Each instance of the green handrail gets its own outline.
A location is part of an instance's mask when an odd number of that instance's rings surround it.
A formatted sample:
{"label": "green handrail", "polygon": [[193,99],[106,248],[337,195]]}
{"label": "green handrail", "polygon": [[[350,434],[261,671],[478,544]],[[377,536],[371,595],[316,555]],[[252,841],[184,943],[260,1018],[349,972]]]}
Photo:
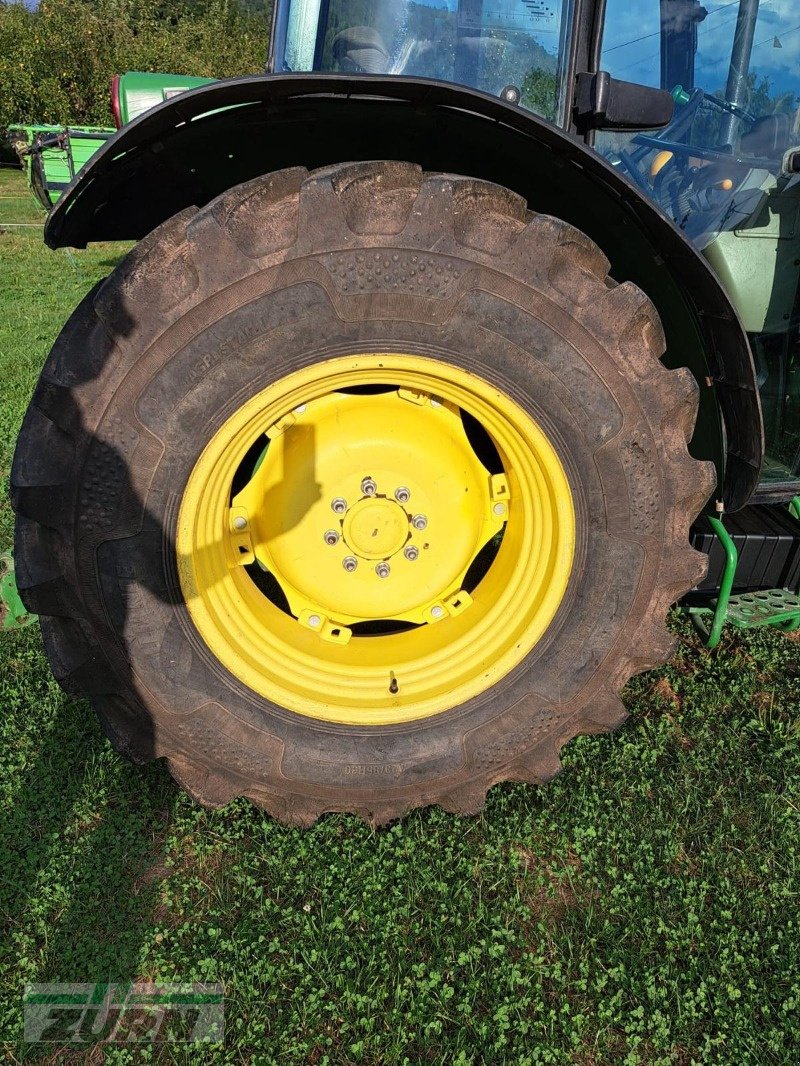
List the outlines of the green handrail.
{"label": "green handrail", "polygon": [[726,560],[714,613],[714,619],[705,645],[711,650],[718,645],[727,616],[729,603],[738,564],[738,552],[734,542],[725,528],[721,519],[713,516],[707,516],[710,523],[725,550]]}
{"label": "green handrail", "polygon": [[[800,520],[800,496],[794,497],[789,506],[790,512],[794,514],[794,516]],[[800,616],[796,624],[797,625],[788,625],[786,632],[795,632],[800,630]],[[798,586],[798,592],[800,592],[800,586]]]}

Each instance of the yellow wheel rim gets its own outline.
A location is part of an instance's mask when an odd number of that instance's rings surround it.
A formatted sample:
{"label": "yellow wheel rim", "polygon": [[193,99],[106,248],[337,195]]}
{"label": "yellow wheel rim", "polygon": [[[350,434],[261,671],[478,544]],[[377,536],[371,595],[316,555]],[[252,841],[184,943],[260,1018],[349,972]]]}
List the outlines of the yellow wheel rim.
{"label": "yellow wheel rim", "polygon": [[488,690],[518,665],[543,636],[565,594],[574,556],[575,522],[571,491],[562,464],[545,434],[520,406],[485,380],[451,365],[420,356],[372,353],[324,361],[285,377],[251,399],[224,423],[208,444],[190,475],[179,512],[176,541],[181,588],[193,623],[213,655],[246,686],[276,704],[312,718],[358,726],[400,723],[440,713]]}

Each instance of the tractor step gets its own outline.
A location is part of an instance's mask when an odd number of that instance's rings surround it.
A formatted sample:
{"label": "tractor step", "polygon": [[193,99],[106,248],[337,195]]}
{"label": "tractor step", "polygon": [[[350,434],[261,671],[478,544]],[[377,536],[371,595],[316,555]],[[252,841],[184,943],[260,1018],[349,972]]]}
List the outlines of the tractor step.
{"label": "tractor step", "polygon": [[727,620],[740,629],[779,625],[788,628],[800,627],[800,596],[788,589],[774,589],[733,595],[729,599]]}
{"label": "tractor step", "polygon": [[36,615],[28,613],[22,602],[17,589],[13,556],[9,552],[0,553],[0,632],[13,630],[30,625],[38,620]]}
{"label": "tractor step", "polygon": [[[698,604],[691,600],[703,589],[702,585],[683,602],[709,649],[717,647],[726,621],[741,629],[771,626],[790,632],[800,629],[800,589],[762,587],[733,593],[737,580],[754,580],[754,569],[746,568],[745,574],[740,571],[740,545],[746,550],[755,546],[756,552],[749,562],[777,561],[782,576],[788,566],[793,576],[792,584],[796,586],[800,579],[795,569],[800,562],[800,497],[795,497],[787,510],[749,508],[770,533],[745,536],[737,546],[737,534],[742,535],[741,522],[751,520],[742,511],[739,516],[739,527],[732,523],[734,533],[725,528],[721,516],[706,515],[703,520],[713,534],[714,542],[694,543],[701,551],[722,553],[724,561],[718,581],[718,597]],[[775,521],[781,528],[781,532],[790,536],[775,536]]]}

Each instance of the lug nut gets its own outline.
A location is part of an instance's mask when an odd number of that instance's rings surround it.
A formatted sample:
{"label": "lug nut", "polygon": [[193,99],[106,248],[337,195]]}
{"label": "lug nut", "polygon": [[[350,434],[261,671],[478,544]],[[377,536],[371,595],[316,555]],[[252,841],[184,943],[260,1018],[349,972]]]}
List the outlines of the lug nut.
{"label": "lug nut", "polygon": [[390,568],[388,564],[384,562],[376,564],[375,570],[376,574],[381,578],[385,578],[389,576],[390,572]]}
{"label": "lug nut", "polygon": [[338,514],[344,513],[347,509],[347,503],[345,499],[340,497],[335,497],[331,503],[331,507],[334,512]]}
{"label": "lug nut", "polygon": [[402,486],[395,489],[395,499],[402,504],[406,503],[410,498],[410,490],[406,487]]}
{"label": "lug nut", "polygon": [[327,545],[332,546],[338,542],[339,538],[339,534],[334,530],[330,529],[324,533],[324,540]]}
{"label": "lug nut", "polygon": [[349,574],[356,570],[358,563],[357,559],[351,556],[347,556],[343,561],[343,567]]}
{"label": "lug nut", "polygon": [[406,558],[410,561],[415,561],[419,555],[419,551],[417,547],[413,545],[408,545],[404,550],[404,554]]}
{"label": "lug nut", "polygon": [[425,515],[421,514],[413,515],[412,524],[415,529],[420,530],[424,530],[427,525],[427,519]]}
{"label": "lug nut", "polygon": [[364,495],[369,496],[375,495],[377,491],[377,483],[370,477],[365,477],[361,483],[361,490]]}

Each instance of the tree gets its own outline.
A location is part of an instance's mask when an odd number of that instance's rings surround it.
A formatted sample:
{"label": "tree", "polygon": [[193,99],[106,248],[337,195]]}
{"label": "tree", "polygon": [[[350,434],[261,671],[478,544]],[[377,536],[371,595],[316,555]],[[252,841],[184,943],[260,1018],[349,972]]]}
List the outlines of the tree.
{"label": "tree", "polygon": [[269,37],[264,11],[245,10],[237,0],[42,0],[38,10],[29,11],[20,0],[0,0],[0,129],[19,122],[95,125],[111,125],[109,88],[112,77],[127,70],[159,71],[220,78],[262,71]]}

